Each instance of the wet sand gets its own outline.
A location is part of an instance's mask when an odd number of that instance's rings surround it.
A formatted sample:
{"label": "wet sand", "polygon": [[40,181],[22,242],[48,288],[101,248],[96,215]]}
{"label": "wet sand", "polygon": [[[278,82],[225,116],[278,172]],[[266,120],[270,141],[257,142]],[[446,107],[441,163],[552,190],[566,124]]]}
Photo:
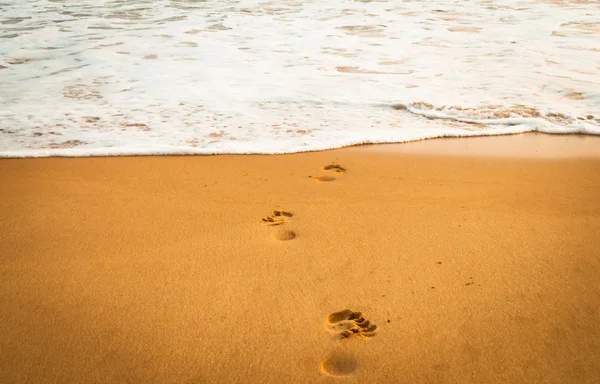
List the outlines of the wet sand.
{"label": "wet sand", "polygon": [[[585,146],[577,136],[525,135],[471,139],[443,139],[400,145],[355,147],[322,152],[275,156],[64,158],[0,160],[0,382],[200,383],[362,382],[385,383],[595,382],[600,375],[600,236],[600,150],[600,138],[588,137]],[[475,149],[472,139],[488,146],[485,153]],[[568,150],[569,155],[556,158],[557,148]]]}

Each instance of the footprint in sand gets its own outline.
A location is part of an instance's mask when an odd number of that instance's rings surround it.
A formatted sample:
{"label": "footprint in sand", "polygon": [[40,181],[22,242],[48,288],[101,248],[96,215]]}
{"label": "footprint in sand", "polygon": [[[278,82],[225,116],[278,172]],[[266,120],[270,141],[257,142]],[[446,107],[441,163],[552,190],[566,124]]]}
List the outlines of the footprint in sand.
{"label": "footprint in sand", "polygon": [[[265,217],[260,220],[264,225],[275,226],[281,225],[287,222],[294,215],[288,211],[278,210],[274,210],[272,214]],[[296,234],[294,231],[287,229],[281,229],[273,233],[274,238],[280,241],[287,241],[292,240],[296,238]]]}
{"label": "footprint in sand", "polygon": [[[362,338],[375,336],[377,327],[368,320],[364,318],[361,312],[356,312],[346,309],[341,311],[332,313],[327,317],[327,324],[328,330],[336,334],[340,339],[353,338]],[[321,370],[325,375],[337,377],[350,375],[358,368],[358,361],[352,353],[340,349],[329,354],[321,363]]]}
{"label": "footprint in sand", "polygon": [[354,312],[348,309],[333,313],[328,316],[328,326],[331,331],[338,333],[341,338],[360,337],[373,337],[376,333],[377,326],[371,323],[363,317],[361,312]]}
{"label": "footprint in sand", "polygon": [[[333,171],[338,173],[342,173],[346,171],[347,170],[338,164],[333,163],[323,167],[324,172],[325,171]],[[330,182],[336,180],[336,178],[332,176],[316,176],[315,179],[322,182]],[[308,176],[311,177],[313,176]]]}
{"label": "footprint in sand", "polygon": [[289,218],[293,217],[293,214],[291,212],[279,210],[274,210],[272,214],[265,217],[260,220],[264,224],[271,226],[281,225],[285,223]]}

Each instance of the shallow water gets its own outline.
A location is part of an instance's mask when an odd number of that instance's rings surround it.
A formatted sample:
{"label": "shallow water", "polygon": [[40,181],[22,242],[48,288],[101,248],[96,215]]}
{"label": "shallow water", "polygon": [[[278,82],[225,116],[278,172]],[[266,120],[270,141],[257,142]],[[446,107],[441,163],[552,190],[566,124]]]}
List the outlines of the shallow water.
{"label": "shallow water", "polygon": [[569,1],[365,1],[289,2],[279,1],[104,1],[102,6],[91,1],[0,1],[0,157],[150,154],[278,153],[318,150],[362,143],[401,142],[434,137],[489,135],[528,132],[600,134],[600,2],[583,0]]}

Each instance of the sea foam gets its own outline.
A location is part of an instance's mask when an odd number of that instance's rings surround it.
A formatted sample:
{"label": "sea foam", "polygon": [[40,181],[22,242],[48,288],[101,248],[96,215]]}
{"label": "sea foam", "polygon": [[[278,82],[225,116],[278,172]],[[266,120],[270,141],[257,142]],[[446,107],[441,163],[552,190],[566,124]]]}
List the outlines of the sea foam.
{"label": "sea foam", "polygon": [[91,2],[0,0],[0,157],[87,156],[172,154],[283,153],[320,150],[364,143],[404,142],[429,138],[511,134],[525,132],[600,134],[600,5],[594,1],[446,1],[253,1],[245,0],[169,1],[143,0]]}

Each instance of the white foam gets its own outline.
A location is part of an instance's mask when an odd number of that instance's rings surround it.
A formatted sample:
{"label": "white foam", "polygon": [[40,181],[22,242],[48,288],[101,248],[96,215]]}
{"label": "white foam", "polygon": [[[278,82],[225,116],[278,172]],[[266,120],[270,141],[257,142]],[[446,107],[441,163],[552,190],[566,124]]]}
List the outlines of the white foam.
{"label": "white foam", "polygon": [[99,5],[89,2],[0,2],[0,157],[247,153],[284,153],[327,149],[355,144],[401,142],[437,137],[493,135],[527,132],[600,134],[600,14],[597,3],[504,0],[480,2],[366,1],[289,2],[225,1],[106,1]]}

